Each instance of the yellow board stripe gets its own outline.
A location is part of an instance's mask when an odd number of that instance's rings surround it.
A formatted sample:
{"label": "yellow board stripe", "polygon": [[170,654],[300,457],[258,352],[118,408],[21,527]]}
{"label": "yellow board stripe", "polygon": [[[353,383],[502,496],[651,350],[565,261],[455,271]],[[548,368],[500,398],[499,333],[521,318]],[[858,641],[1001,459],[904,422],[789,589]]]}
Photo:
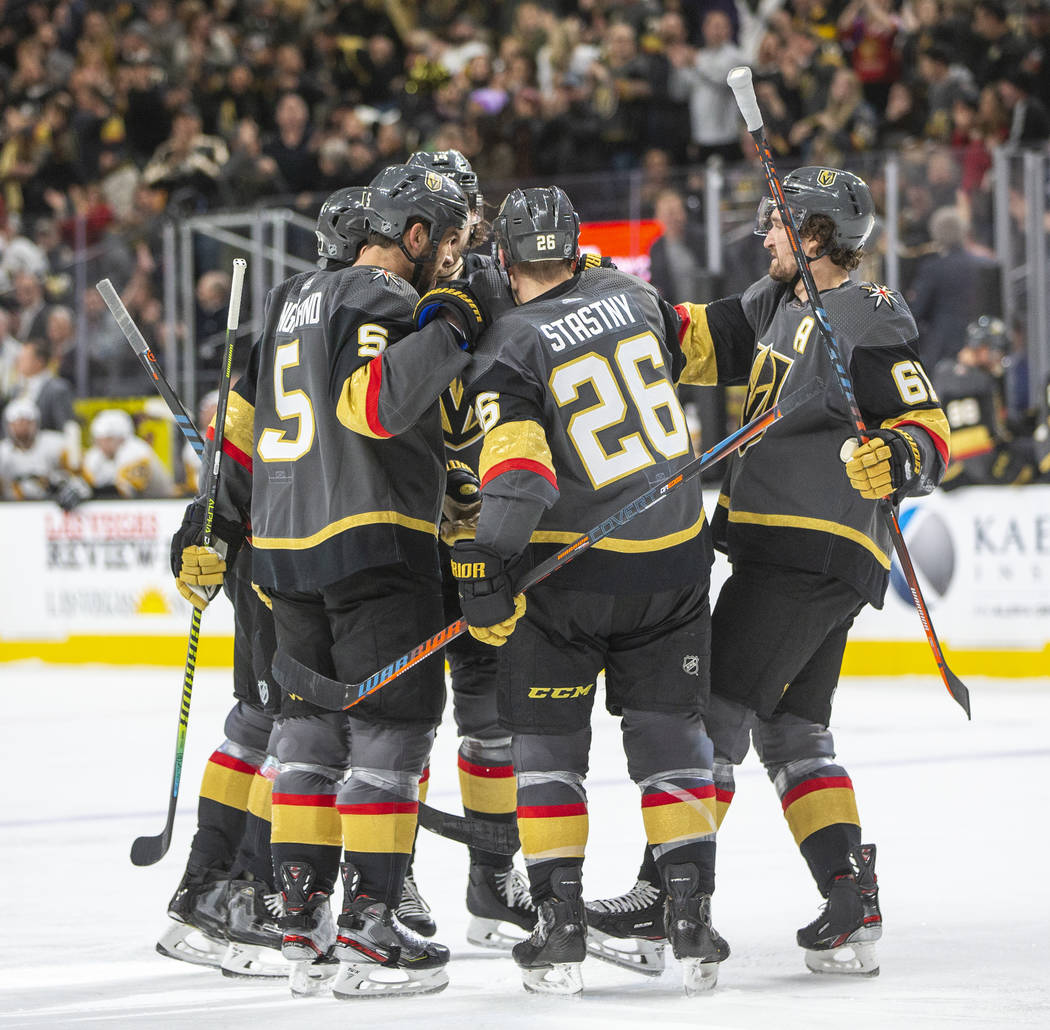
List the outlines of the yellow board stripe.
{"label": "yellow board stripe", "polygon": [[272,538],[253,536],[252,542],[255,549],[271,549],[294,550],[311,548],[347,530],[368,525],[393,524],[428,534],[437,537],[437,526],[432,522],[412,517],[396,511],[373,511],[345,517],[330,524],[310,536],[298,538]]}
{"label": "yellow board stripe", "polygon": [[[54,664],[163,667],[171,670],[173,675],[182,670],[186,656],[186,636],[129,635],[125,636],[92,636],[74,635],[60,640],[0,641],[0,663],[36,660]],[[928,643],[921,638],[917,640],[850,640],[846,647],[842,675],[851,677],[930,676],[935,682],[938,678]],[[1045,678],[1050,667],[1050,641],[1038,649],[1014,648],[965,649],[952,647],[949,639],[941,635],[952,671],[961,676],[985,676],[998,679]],[[232,668],[233,636],[206,636],[201,641],[198,664],[206,668]]]}
{"label": "yellow board stripe", "polygon": [[340,817],[346,850],[366,853],[394,853],[407,854],[411,853],[415,836],[417,816],[413,813],[363,814],[341,813]]}
{"label": "yellow board stripe", "polygon": [[[592,545],[592,549],[623,553],[641,553],[657,551],[673,547],[692,539],[701,532],[706,520],[706,514],[701,510],[700,516],[693,525],[677,532],[656,538],[644,540],[627,540],[610,536],[600,540]],[[532,543],[571,543],[583,536],[583,532],[579,533],[556,531],[539,531],[533,533],[530,539]]]}
{"label": "yellow board stripe", "polygon": [[797,845],[815,832],[836,823],[860,824],[854,791],[847,787],[814,790],[790,804],[784,814]]}
{"label": "yellow board stripe", "polygon": [[824,532],[845,538],[868,550],[885,569],[890,569],[890,557],[870,538],[856,529],[833,521],[809,517],[736,511],[729,512],[728,518],[731,523],[771,526],[780,526]]}

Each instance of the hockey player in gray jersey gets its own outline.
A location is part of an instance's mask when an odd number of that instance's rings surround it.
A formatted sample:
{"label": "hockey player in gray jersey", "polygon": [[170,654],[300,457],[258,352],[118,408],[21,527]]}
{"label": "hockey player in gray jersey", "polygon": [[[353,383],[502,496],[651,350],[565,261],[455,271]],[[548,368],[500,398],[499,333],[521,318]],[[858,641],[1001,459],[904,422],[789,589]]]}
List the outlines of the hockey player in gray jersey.
{"label": "hockey player in gray jersey", "polygon": [[[676,345],[679,317],[648,285],[606,268],[576,272],[579,220],[566,195],[558,188],[515,190],[505,200],[494,224],[497,244],[519,306],[500,316],[481,340],[490,365],[472,384],[486,431],[480,466],[484,498],[475,541],[456,542],[451,562],[472,636],[499,647],[499,711],[502,724],[512,731],[519,832],[539,919],[532,936],[512,949],[528,991],[578,994],[586,931],[581,876],[587,829],[585,781],[596,678],[605,668],[607,705],[622,721],[630,773],[640,789],[644,825],[668,887],[672,946],[685,965],[688,991],[710,989],[729,948],[711,927],[710,897],[714,884],[714,790],[710,772],[711,752],[701,719],[708,692],[709,615],[706,578],[712,552],[698,487],[684,489],[529,592],[528,604],[513,592],[518,572],[579,537],[605,511],[613,511],[693,457],[674,383],[686,369]],[[446,302],[470,323],[471,303],[451,295]],[[426,319],[438,302],[423,300],[419,314]]]}
{"label": "hockey player in gray jersey", "polygon": [[[461,740],[458,756],[458,776],[465,815],[512,824],[515,819],[515,790],[509,733],[499,726],[496,699],[497,660],[495,650],[464,634],[445,649],[451,675],[453,714]],[[446,623],[461,617],[456,581],[450,569],[450,547],[459,539],[472,538],[481,499],[477,473],[483,435],[475,404],[459,379],[443,393],[440,401],[448,467],[448,485],[442,521],[440,550]],[[481,947],[508,947],[533,929],[537,915],[525,880],[513,867],[510,857],[470,846],[466,904],[471,916],[466,939]],[[438,285],[460,281],[483,269],[495,268],[495,258],[477,250],[487,237],[482,195],[477,176],[466,159],[458,150],[413,153],[407,164],[448,176],[465,192],[469,212],[468,221],[451,253],[449,262],[437,271]],[[436,929],[410,869],[397,913],[401,920],[429,937]],[[384,170],[372,183],[382,186],[389,173]]]}
{"label": "hockey player in gray jersey", "polygon": [[[874,204],[865,182],[840,169],[802,168],[783,179],[784,191],[871,437],[859,447],[840,392],[831,388],[824,409],[811,408],[774,426],[732,458],[712,526],[716,545],[728,554],[733,573],[722,588],[713,615],[712,696],[706,722],[715,747],[714,773],[720,822],[734,796],[734,770],[753,743],[780,798],[786,821],[826,903],[817,919],[797,932],[812,971],[874,975],[878,970],[874,944],[882,932],[872,844],[863,844],[852,781],[836,759],[829,721],[848,631],[864,604],[882,607],[890,564],[890,539],[875,502],[931,492],[943,475],[949,457],[948,424],[915,349],[916,325],[900,294],[882,285],[850,279],[874,223]],[[729,381],[745,355],[750,367],[743,419],[752,418],[800,383],[818,376],[832,384],[836,376],[806,297],[786,231],[772,202],[762,201],[756,226],[771,260],[769,274],[740,295],[708,304],[678,305],[684,321],[683,351],[707,371],[697,385]],[[624,919],[623,933],[635,932]]]}
{"label": "hockey player in gray jersey", "polygon": [[[321,270],[291,277],[267,298],[265,326],[234,397],[252,419],[252,577],[272,600],[278,649],[301,664],[329,675],[361,678],[385,655],[406,649],[441,626],[443,620],[436,538],[446,474],[437,397],[472,361],[457,335],[444,319],[414,333],[411,313],[468,216],[463,191],[441,176],[405,167],[391,187],[333,194],[317,219]],[[284,899],[284,955],[305,963],[331,955],[341,963],[332,991],[340,999],[440,991],[447,983],[448,949],[423,941],[393,921],[416,824],[418,785],[443,708],[444,686],[440,665],[427,663],[347,713],[325,713],[297,697],[295,681],[286,681],[273,801],[272,857]],[[343,909],[335,928],[328,907],[343,856]],[[355,231],[363,210],[367,236],[362,247]],[[348,764],[352,777],[339,786]]]}

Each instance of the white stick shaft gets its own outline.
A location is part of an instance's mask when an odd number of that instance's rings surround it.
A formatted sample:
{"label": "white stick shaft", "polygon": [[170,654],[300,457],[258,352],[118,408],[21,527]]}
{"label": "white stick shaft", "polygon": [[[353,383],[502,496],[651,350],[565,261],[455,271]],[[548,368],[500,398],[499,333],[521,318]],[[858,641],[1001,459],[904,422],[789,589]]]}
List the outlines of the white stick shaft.
{"label": "white stick shaft", "polygon": [[233,269],[227,328],[232,331],[238,329],[243,285],[246,269],[246,261],[240,257],[233,260]]}
{"label": "white stick shaft", "polygon": [[118,325],[137,353],[144,354],[149,350],[148,345],[109,279],[105,278],[96,284],[96,288],[107,305]]}
{"label": "white stick shaft", "polygon": [[750,68],[746,66],[739,66],[732,69],[727,76],[727,83],[733,91],[738,107],[744,119],[748,131],[753,132],[762,128],[763,123],[752,81],[752,74]]}

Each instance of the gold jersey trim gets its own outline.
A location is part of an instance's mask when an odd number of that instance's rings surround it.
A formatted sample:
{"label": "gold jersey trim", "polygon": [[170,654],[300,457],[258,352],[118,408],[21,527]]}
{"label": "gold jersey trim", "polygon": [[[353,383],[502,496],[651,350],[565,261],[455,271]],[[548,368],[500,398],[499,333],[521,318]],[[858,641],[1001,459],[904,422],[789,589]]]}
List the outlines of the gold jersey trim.
{"label": "gold jersey trim", "polygon": [[555,472],[552,454],[543,427],[533,420],[509,421],[494,427],[486,433],[479,461],[479,477],[484,484],[491,471],[505,462],[525,459],[532,465],[538,465],[548,470],[554,476]]}
{"label": "gold jersey trim", "polygon": [[687,303],[683,305],[688,311],[691,321],[681,342],[681,348],[686,359],[686,366],[679,380],[681,384],[700,386],[715,385],[718,380],[714,344],[706,313],[707,304],[697,304]]}
{"label": "gold jersey trim", "polygon": [[884,569],[890,570],[890,557],[868,536],[856,529],[833,521],[803,516],[780,515],[737,511],[730,511],[728,517],[730,523],[796,528],[827,533],[845,538],[869,551]]}
{"label": "gold jersey trim", "polygon": [[[254,406],[232,389],[229,394],[225,421],[224,438],[246,455],[251,455],[253,451],[254,417]],[[214,417],[210,425],[214,427]]]}
{"label": "gold jersey trim", "polygon": [[[645,553],[667,549],[684,543],[694,538],[701,532],[706,521],[706,513],[701,511],[700,516],[693,525],[677,532],[656,538],[640,540],[629,540],[612,537],[607,537],[593,544],[593,549],[610,551],[620,553]],[[585,534],[560,531],[535,531],[529,541],[535,543],[572,543]]]}
{"label": "gold jersey trim", "polygon": [[437,528],[435,524],[424,519],[417,519],[396,511],[374,511],[361,513],[340,519],[307,537],[297,538],[274,538],[253,536],[252,542],[255,549],[276,550],[305,550],[316,546],[347,530],[371,525],[392,524],[437,537]]}

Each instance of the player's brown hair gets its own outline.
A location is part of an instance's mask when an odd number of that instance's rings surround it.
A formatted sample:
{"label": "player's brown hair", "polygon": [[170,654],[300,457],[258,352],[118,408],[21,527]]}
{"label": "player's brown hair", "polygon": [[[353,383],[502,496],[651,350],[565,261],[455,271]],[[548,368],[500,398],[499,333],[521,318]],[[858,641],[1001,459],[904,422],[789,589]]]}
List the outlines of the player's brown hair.
{"label": "player's brown hair", "polygon": [[816,239],[819,245],[819,251],[826,253],[832,262],[846,271],[852,271],[858,267],[864,255],[863,248],[852,249],[829,245],[836,233],[836,224],[830,216],[820,213],[812,213],[806,217],[799,231],[800,239]]}

